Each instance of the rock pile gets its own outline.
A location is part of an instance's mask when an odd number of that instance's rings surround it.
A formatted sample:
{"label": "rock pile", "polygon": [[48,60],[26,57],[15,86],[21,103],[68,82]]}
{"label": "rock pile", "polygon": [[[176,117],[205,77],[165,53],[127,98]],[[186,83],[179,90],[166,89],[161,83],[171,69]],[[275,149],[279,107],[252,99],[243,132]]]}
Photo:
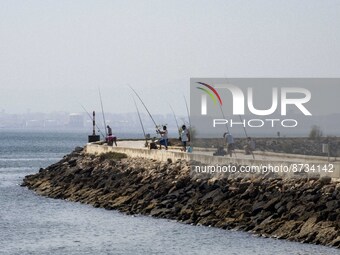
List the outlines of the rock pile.
{"label": "rock pile", "polygon": [[140,214],[177,220],[185,223],[207,225],[227,229],[235,229],[252,232],[262,236],[280,238],[297,241],[334,246],[340,248],[340,182],[331,182],[330,178],[324,177],[320,179],[291,179],[267,178],[259,176],[255,178],[211,178],[205,179],[191,174],[190,165],[187,161],[163,162],[140,158],[128,158],[123,154],[112,153],[100,156],[87,155],[79,149],[65,157],[59,162],[39,171],[37,174],[26,176],[22,185],[26,186],[41,195],[45,196],[90,204],[94,206],[117,210],[129,214]]}

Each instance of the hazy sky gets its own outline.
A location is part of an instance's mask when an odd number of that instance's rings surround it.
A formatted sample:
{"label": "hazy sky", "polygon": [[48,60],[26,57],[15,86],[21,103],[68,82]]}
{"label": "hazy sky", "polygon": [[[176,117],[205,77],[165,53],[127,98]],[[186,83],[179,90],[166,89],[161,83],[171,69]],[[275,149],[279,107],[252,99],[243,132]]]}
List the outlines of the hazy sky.
{"label": "hazy sky", "polygon": [[112,112],[130,112],[135,110],[127,84],[131,85],[137,90],[153,113],[171,112],[167,102],[170,102],[177,113],[185,114],[185,106],[183,96],[189,97],[190,77],[340,77],[340,1],[301,0],[291,1],[258,1],[254,0],[246,1],[198,1],[153,1],[57,0],[0,0],[0,108],[10,112],[39,111],[43,112],[58,111],[82,112],[81,103],[90,110],[101,110],[97,87],[101,88],[105,110]]}

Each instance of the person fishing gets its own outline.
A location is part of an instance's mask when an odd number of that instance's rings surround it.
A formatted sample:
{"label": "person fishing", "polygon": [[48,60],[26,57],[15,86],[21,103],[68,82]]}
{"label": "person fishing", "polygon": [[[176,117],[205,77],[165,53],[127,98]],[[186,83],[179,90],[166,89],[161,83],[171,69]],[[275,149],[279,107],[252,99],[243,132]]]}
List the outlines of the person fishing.
{"label": "person fishing", "polygon": [[184,124],[182,127],[181,134],[180,136],[183,148],[183,151],[186,152],[187,150],[187,142],[190,142],[190,134],[188,130]]}
{"label": "person fishing", "polygon": [[106,141],[109,146],[113,146],[113,142],[114,143],[116,147],[117,145],[117,137],[112,134],[112,129],[108,124],[107,126],[108,132],[107,132],[108,134],[106,138]]}
{"label": "person fishing", "polygon": [[163,148],[162,147],[162,145],[164,145],[166,150],[168,149],[168,133],[167,128],[164,124],[163,129],[164,130],[157,130],[155,131],[161,135],[161,139],[159,141],[159,145],[160,145],[159,149]]}
{"label": "person fishing", "polygon": [[228,132],[225,132],[223,135],[224,139],[225,138],[227,145],[227,154],[229,154],[231,158],[232,156],[232,152],[233,152],[235,148],[234,139],[232,135]]}
{"label": "person fishing", "polygon": [[150,145],[149,143],[149,148],[150,150],[157,149],[158,149],[158,147],[156,143],[156,137],[153,137],[151,140]]}
{"label": "person fishing", "polygon": [[147,147],[149,147],[149,144],[148,139],[150,139],[150,134],[146,134],[142,120],[140,114],[139,109],[136,102],[135,98],[132,96],[134,103],[138,116],[139,121],[142,129],[145,141],[145,142],[144,146]]}
{"label": "person fishing", "polygon": [[251,137],[247,137],[247,141],[245,147],[244,145],[245,155],[250,155],[250,153],[253,157],[254,158],[253,152],[255,149],[255,142]]}
{"label": "person fishing", "polygon": [[112,129],[108,124],[107,127],[108,133],[107,131],[109,137],[111,135],[112,137]]}

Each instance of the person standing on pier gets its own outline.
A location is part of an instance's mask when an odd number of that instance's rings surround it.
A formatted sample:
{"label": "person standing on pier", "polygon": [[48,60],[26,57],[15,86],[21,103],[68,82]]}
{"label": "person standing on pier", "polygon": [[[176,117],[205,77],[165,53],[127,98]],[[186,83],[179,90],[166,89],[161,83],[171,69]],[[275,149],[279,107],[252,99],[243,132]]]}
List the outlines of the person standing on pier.
{"label": "person standing on pier", "polygon": [[255,142],[251,137],[247,137],[247,141],[245,147],[244,145],[245,155],[250,155],[250,153],[253,157],[254,159],[254,155],[253,152],[255,149]]}
{"label": "person standing on pier", "polygon": [[157,130],[157,132],[161,135],[161,139],[159,141],[160,147],[159,149],[163,148],[162,147],[162,145],[164,145],[166,150],[168,149],[168,134],[167,127],[165,126],[163,126],[163,130]]}
{"label": "person standing on pier", "polygon": [[232,135],[228,132],[225,132],[223,136],[226,140],[227,146],[227,154],[231,155],[229,156],[232,157],[232,152],[233,152],[235,148],[233,147],[235,147],[234,144],[234,139]]}
{"label": "person standing on pier", "polygon": [[180,135],[181,139],[184,153],[185,152],[187,151],[186,145],[187,147],[187,142],[190,142],[190,134],[185,125],[182,126],[181,137]]}

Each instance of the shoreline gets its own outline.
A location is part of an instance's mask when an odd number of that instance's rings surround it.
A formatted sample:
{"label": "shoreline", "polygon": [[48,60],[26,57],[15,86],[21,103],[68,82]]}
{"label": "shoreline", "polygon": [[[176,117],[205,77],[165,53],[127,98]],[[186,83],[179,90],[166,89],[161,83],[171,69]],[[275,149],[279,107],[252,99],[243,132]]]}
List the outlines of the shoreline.
{"label": "shoreline", "polygon": [[174,162],[160,162],[155,160],[139,158],[129,158],[119,153],[109,153],[96,156],[85,154],[82,148],[78,148],[73,152],[67,155],[60,161],[44,169],[40,169],[38,174],[26,176],[22,185],[34,190],[37,194],[54,198],[84,203],[111,210],[116,210],[129,214],[139,214],[175,220],[189,224],[209,226],[246,231],[262,236],[301,242],[326,245],[340,248],[340,182],[331,182],[330,178],[310,179],[303,178],[297,179],[265,178],[259,176],[253,179],[245,178],[216,178],[204,179],[191,174],[189,162],[183,160]]}

